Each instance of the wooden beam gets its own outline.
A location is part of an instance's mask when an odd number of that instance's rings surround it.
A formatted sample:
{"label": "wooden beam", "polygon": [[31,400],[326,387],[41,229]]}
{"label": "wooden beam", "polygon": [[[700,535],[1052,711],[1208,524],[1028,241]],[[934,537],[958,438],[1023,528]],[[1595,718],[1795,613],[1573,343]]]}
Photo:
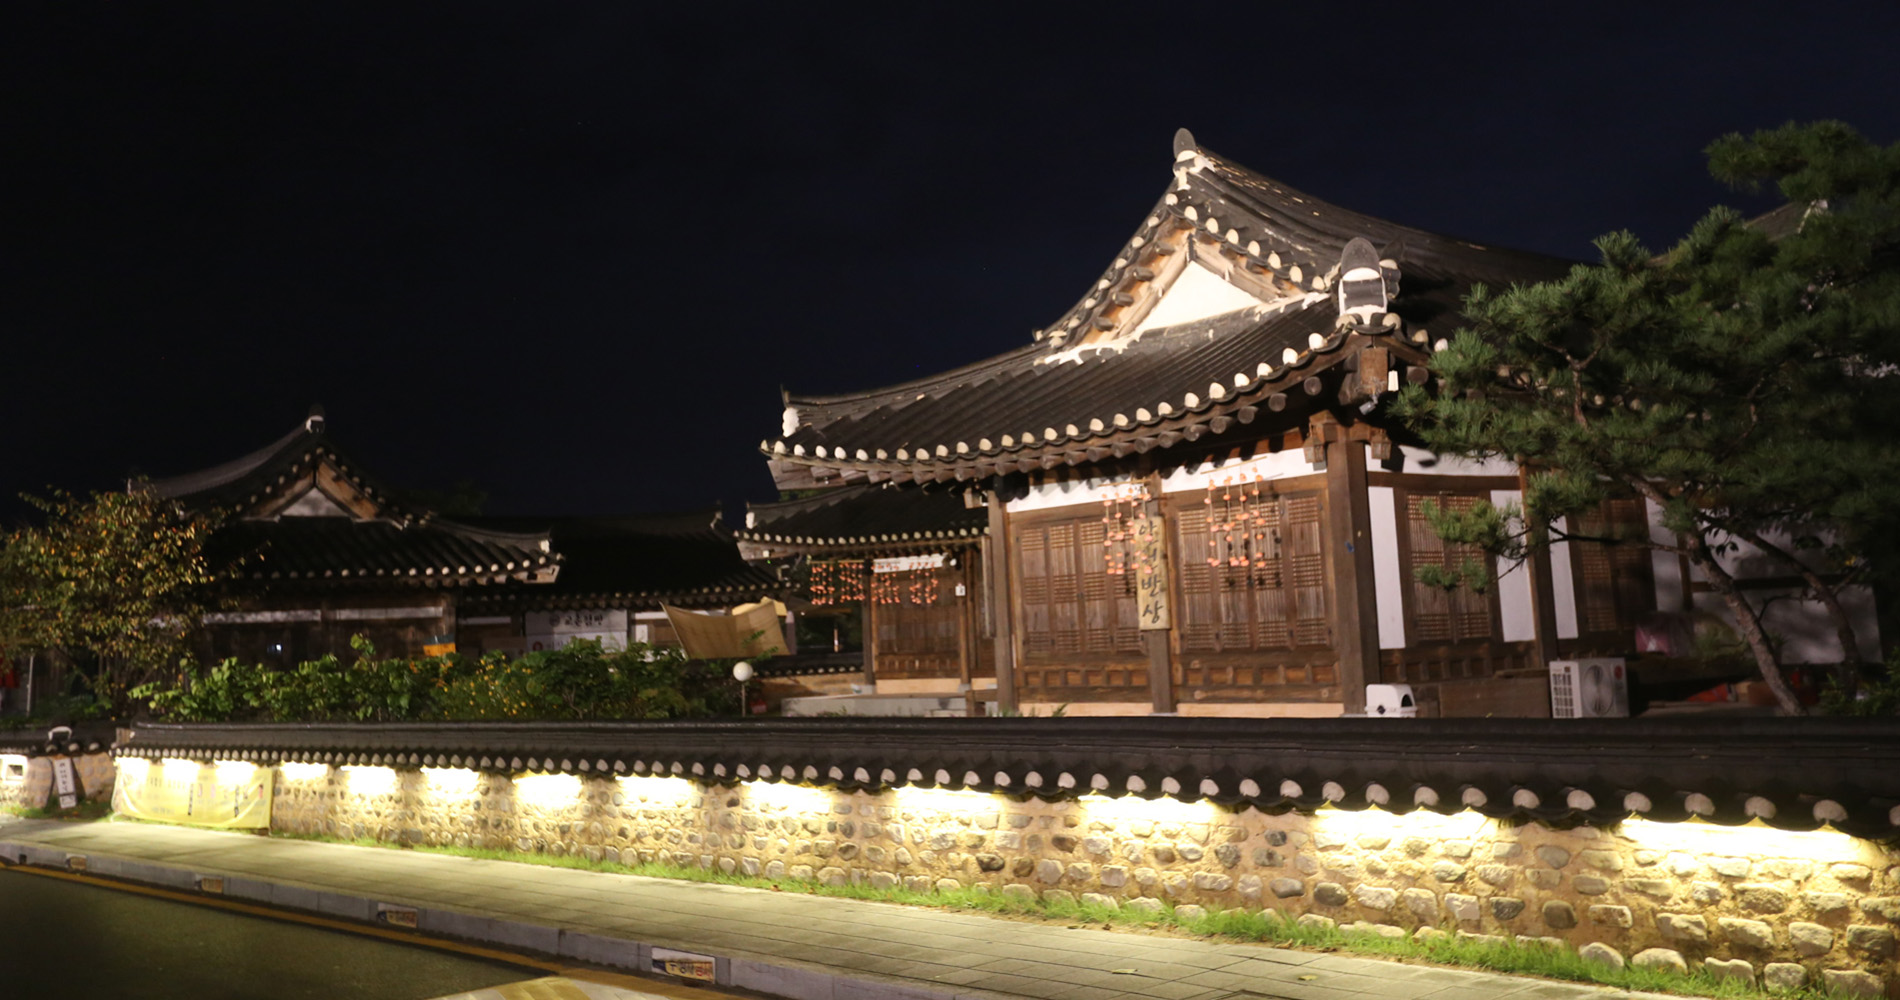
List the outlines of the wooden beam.
{"label": "wooden beam", "polygon": [[1377,614],[1364,443],[1349,440],[1336,423],[1328,421],[1320,431],[1325,434],[1326,468],[1325,477],[1327,558],[1334,602],[1334,645],[1339,661],[1339,681],[1346,713],[1364,712],[1365,684],[1379,680]]}
{"label": "wooden beam", "polygon": [[1322,391],[1323,383],[1319,376],[1309,376],[1302,381],[1302,388],[1306,395],[1311,396],[1316,396]]}
{"label": "wooden beam", "polygon": [[997,686],[997,707],[1002,710],[1012,710],[1018,705],[1015,676],[1016,650],[1014,619],[1014,603],[1011,591],[1009,567],[1011,546],[1008,531],[1008,519],[1004,501],[994,489],[987,494],[989,532],[983,550],[987,580],[987,602],[994,632],[993,644]]}
{"label": "wooden beam", "polygon": [[863,562],[861,585],[862,597],[860,601],[861,635],[863,654],[863,680],[875,693],[876,674],[877,642],[875,602],[872,598],[872,561],[866,558]]}
{"label": "wooden beam", "polygon": [[1367,347],[1358,352],[1357,379],[1357,394],[1359,399],[1370,399],[1378,396],[1386,391],[1390,366],[1390,359],[1387,349],[1380,347]]}
{"label": "wooden beam", "polygon": [[1288,402],[1288,398],[1285,393],[1275,392],[1268,399],[1268,408],[1273,412],[1282,412],[1286,407]]}
{"label": "wooden beam", "polygon": [[[1533,648],[1538,665],[1545,668],[1557,655],[1558,638],[1556,621],[1553,571],[1548,546],[1548,526],[1526,519],[1531,544],[1527,567],[1531,574],[1531,591],[1534,629]],[[1521,505],[1528,488],[1528,472],[1520,461],[1518,472],[1518,487]]]}
{"label": "wooden beam", "polygon": [[974,617],[972,611],[976,604],[978,591],[971,563],[972,554],[966,551],[959,557],[956,575],[957,584],[963,591],[962,597],[952,593],[951,598],[955,600],[958,613],[957,622],[957,649],[959,677],[966,696],[966,704],[974,706],[974,701],[967,696],[973,687],[973,680],[976,643]]}

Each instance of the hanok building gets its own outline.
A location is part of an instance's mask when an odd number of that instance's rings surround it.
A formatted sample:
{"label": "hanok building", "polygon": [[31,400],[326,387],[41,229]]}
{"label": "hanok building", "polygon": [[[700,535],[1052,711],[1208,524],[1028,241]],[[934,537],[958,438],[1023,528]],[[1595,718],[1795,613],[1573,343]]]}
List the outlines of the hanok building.
{"label": "hanok building", "polygon": [[747,525],[737,532],[741,552],[751,560],[802,561],[808,574],[802,620],[823,650],[823,623],[832,621],[833,650],[842,631],[855,635],[864,681],[881,694],[913,695],[988,692],[996,688],[995,649],[984,600],[982,569],[989,540],[989,521],[984,507],[962,489],[914,487],[899,489],[858,484],[780,503],[748,505]]}
{"label": "hanok building", "polygon": [[[1167,190],[1075,307],[1020,348],[918,381],[843,396],[788,396],[780,436],[761,445],[781,490],[839,487],[849,506],[947,490],[985,507],[981,613],[1002,702],[1044,714],[1066,703],[1070,714],[1334,715],[1361,709],[1367,683],[1410,683],[1427,715],[1548,715],[1547,661],[1558,656],[1633,653],[1637,627],[1660,609],[1688,609],[1681,564],[1638,545],[1560,544],[1483,592],[1438,590],[1415,579],[1420,565],[1458,566],[1479,552],[1438,539],[1422,511],[1429,502],[1456,507],[1520,497],[1519,468],[1433,455],[1404,440],[1381,406],[1403,383],[1429,380],[1426,362],[1460,324],[1461,298],[1476,285],[1505,286],[1562,276],[1571,262],[1444,237],[1336,207],[1209,152],[1182,130]],[[748,543],[869,557],[879,545],[921,553],[972,549],[971,541],[852,527],[870,514],[839,518],[829,531],[796,526],[818,500],[766,511]],[[1641,501],[1610,500],[1583,530],[1648,531]],[[873,666],[879,678],[908,679],[906,660],[888,664],[881,648]]]}
{"label": "hanok building", "polygon": [[716,511],[619,518],[446,518],[401,497],[338,449],[319,410],[270,446],[224,465],[148,483],[158,494],[228,518],[211,539],[207,553],[218,565],[234,564],[223,585],[229,606],[207,613],[200,655],[276,666],[330,654],[349,656],[352,636],[363,635],[384,655],[413,656],[453,648],[465,654],[554,648],[580,637],[623,646],[629,641],[670,642],[661,602],[704,607],[750,602],[779,593],[775,575],[743,561]]}
{"label": "hanok building", "polygon": [[545,533],[562,560],[558,577],[545,585],[527,581],[470,592],[462,599],[458,645],[465,653],[498,650],[518,653],[558,647],[576,638],[599,640],[610,648],[630,643],[679,644],[663,608],[714,609],[779,597],[785,589],[774,570],[745,561],[718,508],[693,511],[621,516],[535,518],[531,517],[478,517],[465,520],[486,529],[525,534]]}

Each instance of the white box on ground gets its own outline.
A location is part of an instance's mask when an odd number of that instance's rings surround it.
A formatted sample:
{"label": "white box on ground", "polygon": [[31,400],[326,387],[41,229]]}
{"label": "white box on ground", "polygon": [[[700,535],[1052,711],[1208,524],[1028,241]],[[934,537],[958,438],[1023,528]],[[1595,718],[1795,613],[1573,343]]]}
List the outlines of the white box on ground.
{"label": "white box on ground", "polygon": [[1413,690],[1409,684],[1367,684],[1366,689],[1365,716],[1376,718],[1417,717],[1417,705]]}

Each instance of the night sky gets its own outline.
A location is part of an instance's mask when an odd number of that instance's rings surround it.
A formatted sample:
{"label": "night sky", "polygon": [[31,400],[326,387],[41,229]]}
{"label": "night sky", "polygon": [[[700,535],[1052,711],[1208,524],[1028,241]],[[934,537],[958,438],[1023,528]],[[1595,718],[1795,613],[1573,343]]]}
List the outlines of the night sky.
{"label": "night sky", "polygon": [[1529,14],[1513,3],[1450,19],[1434,4],[969,5],[890,5],[874,19],[809,5],[695,5],[683,15],[615,4],[7,4],[0,17],[0,491],[109,488],[131,470],[170,475],[230,459],[279,437],[320,401],[342,447],[396,486],[441,489],[468,480],[490,495],[488,513],[636,513],[774,497],[757,443],[778,428],[781,386],[806,394],[869,388],[928,374],[1017,346],[1079,299],[1168,184],[1173,130],[1186,125],[1206,147],[1341,206],[1485,242],[1586,258],[1594,235],[1625,227],[1661,247],[1717,201],[1764,210],[1709,180],[1699,151],[1722,132],[1839,117],[1883,144],[1900,140],[1900,4],[1804,4],[1750,17],[1739,4],[1568,4]]}

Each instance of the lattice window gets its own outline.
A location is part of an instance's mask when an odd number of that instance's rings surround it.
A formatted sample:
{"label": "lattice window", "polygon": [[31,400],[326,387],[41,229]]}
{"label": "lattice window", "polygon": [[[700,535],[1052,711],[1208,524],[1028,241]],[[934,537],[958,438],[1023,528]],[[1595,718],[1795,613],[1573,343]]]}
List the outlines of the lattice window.
{"label": "lattice window", "polygon": [[1630,632],[1655,610],[1654,576],[1649,547],[1641,543],[1649,537],[1645,504],[1640,498],[1612,499],[1574,519],[1576,534],[1600,538],[1628,539],[1622,544],[1578,541],[1571,544],[1580,632],[1587,634]]}
{"label": "lattice window", "polygon": [[1137,623],[1133,573],[1108,573],[1107,530],[1099,515],[1025,524],[1016,531],[1024,621],[1024,658],[1039,660],[1140,653],[1142,649]]}
{"label": "lattice window", "polygon": [[1322,544],[1322,507],[1317,493],[1277,495],[1255,482],[1243,485],[1217,486],[1204,495],[1185,494],[1176,518],[1177,563],[1182,604],[1177,621],[1183,650],[1211,652],[1329,647],[1332,643]]}
{"label": "lattice window", "polygon": [[955,569],[944,568],[912,570],[874,574],[873,589],[879,654],[916,655],[953,654],[958,651],[958,622],[961,606],[954,597]]}
{"label": "lattice window", "polygon": [[[1424,583],[1414,576],[1411,581],[1413,599],[1413,620],[1407,623],[1407,635],[1413,642],[1451,642],[1488,640],[1494,632],[1490,594],[1464,585],[1450,591]],[[1442,511],[1466,511],[1489,498],[1480,495],[1444,492],[1407,493],[1407,531],[1411,569],[1434,565],[1456,570],[1472,560],[1484,563],[1488,558],[1478,546],[1446,543],[1440,539],[1423,513],[1424,504],[1435,501]]]}

